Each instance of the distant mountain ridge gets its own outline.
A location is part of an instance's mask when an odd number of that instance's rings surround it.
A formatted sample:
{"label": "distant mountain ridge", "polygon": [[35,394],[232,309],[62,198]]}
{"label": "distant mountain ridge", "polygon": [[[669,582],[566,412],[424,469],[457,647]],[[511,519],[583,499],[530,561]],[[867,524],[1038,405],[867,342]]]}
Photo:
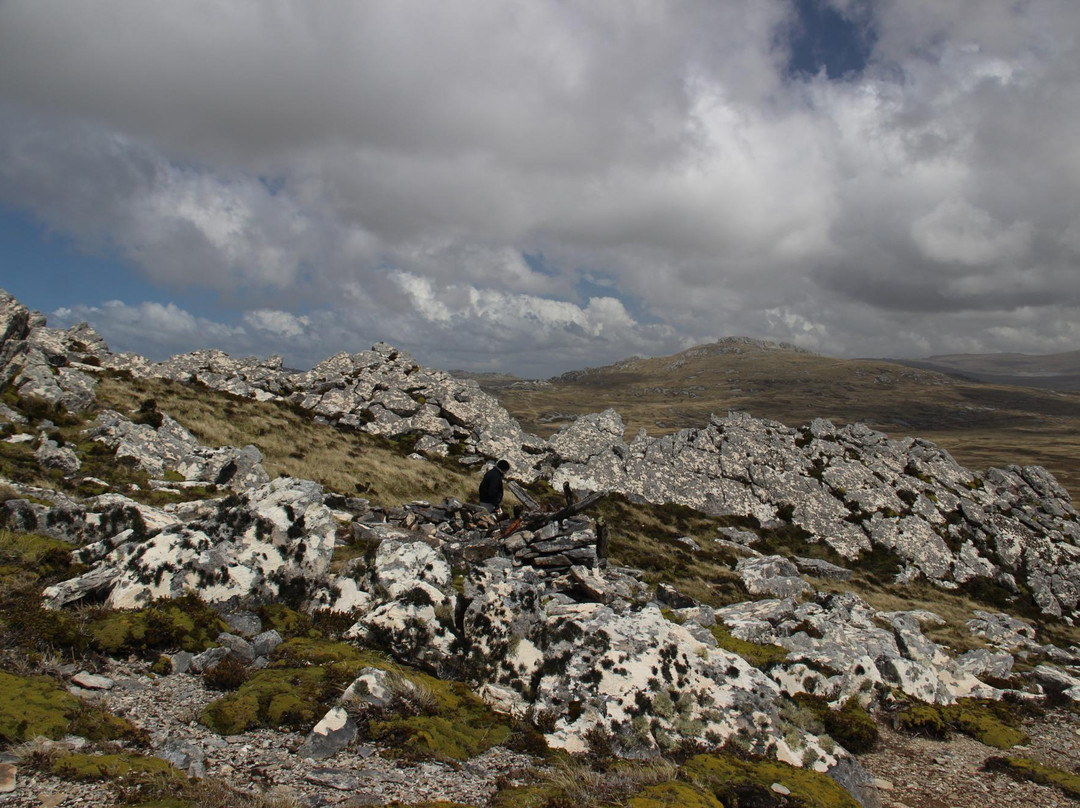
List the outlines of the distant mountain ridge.
{"label": "distant mountain ridge", "polygon": [[772,353],[796,353],[813,356],[812,352],[789,343],[763,340],[740,336],[722,338],[715,342],[695,346],[669,357],[650,357],[632,356],[607,366],[585,368],[566,372],[550,380],[554,382],[574,382],[613,372],[629,372],[641,369],[651,369],[655,363],[670,360],[673,364],[672,369],[676,369],[690,360],[713,356],[736,355],[748,355]]}
{"label": "distant mountain ridge", "polygon": [[1069,391],[1080,390],[1080,350],[1052,354],[1038,355],[1015,353],[962,354],[938,355],[916,360],[891,360],[907,366],[953,374],[958,374],[981,381]]}
{"label": "distant mountain ridge", "polygon": [[[864,422],[893,436],[918,435],[935,440],[972,468],[1018,461],[1046,466],[1070,489],[1080,492],[1080,395],[1080,374],[1069,387],[1070,362],[1080,362],[1080,352],[1044,357],[996,355],[962,357],[955,364],[927,365],[928,360],[840,359],[816,354],[789,344],[732,337],[663,357],[630,357],[610,365],[568,372],[552,379],[530,381],[487,375],[471,375],[531,433],[547,436],[584,414],[611,406],[624,417],[629,437],[641,427],[654,436],[701,425],[713,414],[740,411],[789,424],[808,423],[819,416],[840,423]],[[1015,372],[1057,374],[978,377],[976,371],[1011,369]]]}

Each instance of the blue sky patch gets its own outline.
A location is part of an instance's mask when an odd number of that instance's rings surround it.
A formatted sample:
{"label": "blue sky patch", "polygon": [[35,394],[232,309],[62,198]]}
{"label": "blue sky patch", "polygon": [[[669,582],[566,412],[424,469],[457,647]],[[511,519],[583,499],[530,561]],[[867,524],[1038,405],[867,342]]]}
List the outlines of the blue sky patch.
{"label": "blue sky patch", "polygon": [[795,0],[797,20],[790,33],[790,55],[787,72],[790,77],[814,76],[824,70],[828,79],[838,79],[862,72],[868,62],[876,38],[873,28],[840,13],[825,0]]}

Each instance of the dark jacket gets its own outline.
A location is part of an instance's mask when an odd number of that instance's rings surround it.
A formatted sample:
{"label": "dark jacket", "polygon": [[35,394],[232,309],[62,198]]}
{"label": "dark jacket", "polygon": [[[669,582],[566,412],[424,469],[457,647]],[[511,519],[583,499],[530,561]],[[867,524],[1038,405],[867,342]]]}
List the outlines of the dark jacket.
{"label": "dark jacket", "polygon": [[496,466],[494,466],[486,472],[479,486],[479,498],[482,503],[487,503],[497,507],[501,504],[503,497],[503,471]]}

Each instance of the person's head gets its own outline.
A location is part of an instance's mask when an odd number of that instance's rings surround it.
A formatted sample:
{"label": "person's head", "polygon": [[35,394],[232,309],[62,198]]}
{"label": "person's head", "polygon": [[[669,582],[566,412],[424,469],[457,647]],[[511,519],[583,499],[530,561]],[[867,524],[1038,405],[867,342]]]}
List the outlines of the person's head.
{"label": "person's head", "polygon": [[499,470],[505,473],[510,470],[510,465],[506,459],[500,459],[496,465]]}

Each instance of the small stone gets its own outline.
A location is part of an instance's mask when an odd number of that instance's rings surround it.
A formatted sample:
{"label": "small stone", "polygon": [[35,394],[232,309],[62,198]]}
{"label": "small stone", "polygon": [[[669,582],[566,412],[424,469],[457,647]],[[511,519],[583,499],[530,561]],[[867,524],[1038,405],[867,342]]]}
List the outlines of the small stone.
{"label": "small stone", "polygon": [[172,673],[176,674],[187,673],[191,668],[194,655],[189,652],[181,651],[171,656],[172,668]]}
{"label": "small stone", "polygon": [[317,785],[324,786],[342,791],[356,791],[364,780],[355,774],[335,769],[317,768],[310,771],[304,778],[307,782]]}
{"label": "small stone", "polygon": [[206,650],[194,656],[191,661],[191,669],[197,672],[205,672],[212,669],[230,654],[230,649],[226,647],[218,646]]}
{"label": "small stone", "polygon": [[0,764],[0,793],[10,793],[16,791],[16,765],[9,763]]}
{"label": "small stone", "polygon": [[114,686],[114,681],[107,677],[98,675],[83,671],[73,677],[71,681],[76,685],[82,688],[92,690],[111,690]]}
{"label": "small stone", "polygon": [[253,661],[258,654],[254,653],[253,644],[242,637],[228,633],[221,633],[217,638],[217,642],[222,646],[229,649],[232,654],[243,663],[247,664]]}
{"label": "small stone", "polygon": [[172,764],[179,769],[186,772],[191,776],[200,779],[205,776],[205,756],[202,750],[193,743],[180,739],[170,739],[155,752],[158,757]]}
{"label": "small stone", "polygon": [[336,707],[331,709],[313,729],[305,742],[297,751],[297,755],[302,758],[324,759],[332,756],[345,747],[355,739],[358,733],[357,726],[342,707]]}
{"label": "small stone", "polygon": [[262,631],[262,621],[255,613],[248,611],[237,611],[225,615],[224,618],[231,630],[235,633],[245,637],[252,637],[258,634]]}
{"label": "small stone", "polygon": [[778,782],[774,782],[771,786],[772,791],[779,794],[783,796],[789,796],[791,793],[790,789]]}
{"label": "small stone", "polygon": [[255,657],[269,657],[272,652],[280,645],[283,640],[279,633],[273,629],[263,632],[252,638],[251,643]]}
{"label": "small stone", "polygon": [[877,789],[884,791],[890,791],[894,789],[893,783],[888,780],[881,778],[874,778],[874,784]]}

